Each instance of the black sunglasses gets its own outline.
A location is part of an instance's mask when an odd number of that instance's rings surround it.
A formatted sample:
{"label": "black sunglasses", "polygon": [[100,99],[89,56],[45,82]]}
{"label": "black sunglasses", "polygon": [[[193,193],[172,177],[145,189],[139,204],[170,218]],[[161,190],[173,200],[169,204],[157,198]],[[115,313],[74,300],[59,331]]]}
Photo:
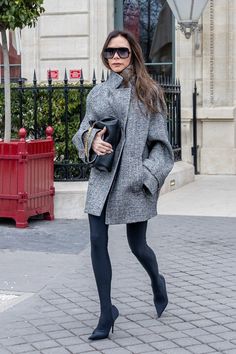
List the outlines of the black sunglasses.
{"label": "black sunglasses", "polygon": [[117,48],[107,47],[109,48],[104,49],[103,54],[104,58],[107,59],[112,59],[114,56],[116,52],[120,58],[125,59],[129,57],[130,51],[129,49],[125,47],[121,47]]}

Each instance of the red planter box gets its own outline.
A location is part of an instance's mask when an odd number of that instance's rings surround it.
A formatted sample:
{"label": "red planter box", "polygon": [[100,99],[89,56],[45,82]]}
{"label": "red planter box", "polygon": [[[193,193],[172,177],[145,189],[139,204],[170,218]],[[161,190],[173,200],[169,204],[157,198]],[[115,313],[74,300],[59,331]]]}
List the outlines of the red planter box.
{"label": "red planter box", "polygon": [[42,139],[29,141],[25,141],[26,131],[23,127],[19,132],[20,140],[14,140],[9,143],[0,142],[0,217],[13,218],[16,222],[16,227],[24,228],[28,226],[28,218],[35,215],[43,214],[45,219],[50,220],[54,220],[54,207],[53,200],[55,192],[54,185],[54,143],[52,138],[53,128],[49,127],[46,129],[47,139]]}

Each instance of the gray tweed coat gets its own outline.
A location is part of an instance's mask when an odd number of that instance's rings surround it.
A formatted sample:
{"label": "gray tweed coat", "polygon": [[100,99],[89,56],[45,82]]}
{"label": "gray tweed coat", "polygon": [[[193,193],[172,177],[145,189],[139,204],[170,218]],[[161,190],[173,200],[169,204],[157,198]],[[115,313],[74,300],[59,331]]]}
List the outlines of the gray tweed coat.
{"label": "gray tweed coat", "polygon": [[[168,140],[165,117],[161,114],[149,114],[142,103],[138,102],[133,93],[133,87],[122,87],[123,77],[113,72],[107,81],[94,87],[89,94],[87,98],[86,114],[78,131],[73,138],[73,142],[78,149],[80,158],[86,162],[83,134],[87,132],[89,125],[89,120],[98,120],[110,115],[120,119],[122,133],[120,141],[115,153],[113,167],[111,172],[102,172],[92,167],[89,180],[85,210],[87,213],[99,216],[103,209],[105,202],[107,201],[105,224],[112,224],[129,223],[147,220],[157,214],[157,201],[160,189],[173,166],[173,154],[171,146]],[[98,130],[94,128],[88,140],[89,149]],[[95,154],[91,154],[92,159]]]}

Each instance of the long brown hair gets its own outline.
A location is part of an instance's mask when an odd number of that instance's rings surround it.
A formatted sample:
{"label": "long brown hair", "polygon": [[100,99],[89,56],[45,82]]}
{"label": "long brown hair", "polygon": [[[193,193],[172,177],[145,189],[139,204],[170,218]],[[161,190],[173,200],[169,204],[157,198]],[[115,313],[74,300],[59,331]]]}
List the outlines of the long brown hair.
{"label": "long brown hair", "polygon": [[150,77],[145,66],[141,48],[137,41],[131,33],[126,31],[114,30],[108,36],[104,44],[101,55],[104,64],[109,70],[110,68],[107,59],[103,55],[104,50],[108,47],[109,42],[114,38],[120,36],[124,37],[129,43],[131,48],[131,65],[132,63],[135,79],[135,88],[136,94],[138,98],[146,107],[150,113],[156,113],[166,109],[163,91],[160,86]]}

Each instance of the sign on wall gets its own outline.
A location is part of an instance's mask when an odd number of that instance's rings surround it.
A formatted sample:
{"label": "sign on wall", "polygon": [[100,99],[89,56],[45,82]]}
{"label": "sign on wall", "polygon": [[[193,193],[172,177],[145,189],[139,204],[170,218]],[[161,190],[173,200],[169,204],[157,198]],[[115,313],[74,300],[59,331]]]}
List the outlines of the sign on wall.
{"label": "sign on wall", "polygon": [[70,70],[70,79],[80,79],[81,75],[81,70],[75,69],[77,70]]}
{"label": "sign on wall", "polygon": [[48,69],[47,74],[49,80],[49,74],[50,72],[51,79],[59,79],[59,70],[55,69],[56,70],[49,70]]}
{"label": "sign on wall", "polygon": [[[70,77],[69,75],[70,79],[80,79],[81,77],[81,70],[79,69],[74,69],[69,71]],[[49,72],[50,74],[51,79],[58,80],[59,78],[59,71],[58,69],[54,69],[52,70],[48,70],[47,72],[47,76],[49,80]]]}

